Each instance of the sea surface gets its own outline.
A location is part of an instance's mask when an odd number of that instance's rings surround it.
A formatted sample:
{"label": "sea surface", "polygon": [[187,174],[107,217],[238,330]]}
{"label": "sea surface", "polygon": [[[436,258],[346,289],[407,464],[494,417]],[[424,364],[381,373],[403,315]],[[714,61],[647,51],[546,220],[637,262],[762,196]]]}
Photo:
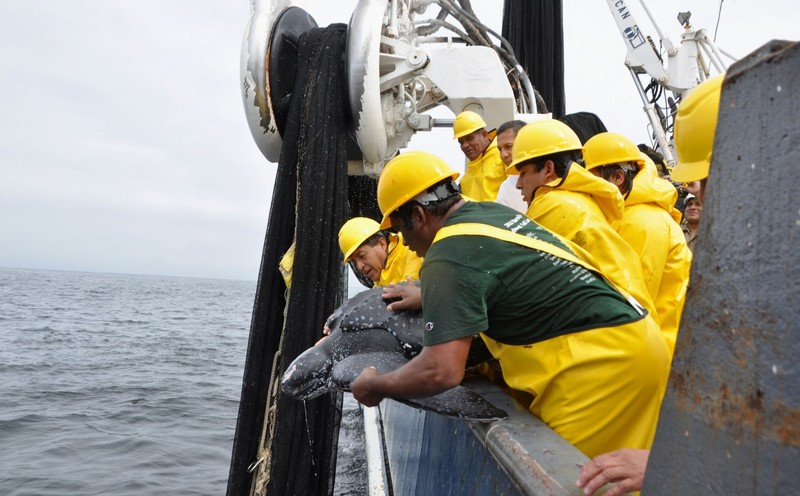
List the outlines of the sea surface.
{"label": "sea surface", "polygon": [[248,281],[12,269],[0,269],[0,495],[70,495],[220,495],[225,493],[256,283]]}

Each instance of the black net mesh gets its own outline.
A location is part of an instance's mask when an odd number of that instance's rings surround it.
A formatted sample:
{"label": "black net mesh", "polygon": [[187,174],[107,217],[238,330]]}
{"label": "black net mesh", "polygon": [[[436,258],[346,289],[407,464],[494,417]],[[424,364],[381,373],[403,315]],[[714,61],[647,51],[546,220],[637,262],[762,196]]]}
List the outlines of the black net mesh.
{"label": "black net mesh", "polygon": [[[349,179],[349,194],[352,217],[369,217],[379,222],[382,218],[377,202],[376,194],[377,186],[377,180],[366,176],[351,176]],[[374,282],[359,272],[351,259],[349,266],[355,278],[365,287],[370,288],[374,287]]]}
{"label": "black net mesh", "polygon": [[561,0],[505,0],[502,30],[502,36],[509,42],[520,64],[526,71],[533,85],[540,94],[555,118],[565,114],[564,76],[563,9]]}
{"label": "black net mesh", "polygon": [[365,176],[350,176],[348,180],[349,188],[349,195],[352,217],[369,217],[379,222],[381,221],[382,217],[377,201],[376,193],[377,189],[377,179],[372,178]]}
{"label": "black net mesh", "polygon": [[[278,380],[289,363],[318,339],[326,318],[343,300],[345,288],[344,270],[337,242],[338,229],[349,215],[347,173],[346,168],[345,87],[342,64],[346,33],[344,24],[305,32],[300,43],[297,82],[283,138],[284,142],[278,167],[255,301],[243,380],[242,392],[228,483],[228,495],[248,495],[252,481],[247,467],[259,458],[259,447],[271,378]],[[274,408],[266,423],[268,433],[266,440],[268,482],[265,492],[278,495],[321,495],[333,493],[341,395],[328,395],[303,403],[278,392]],[[278,263],[297,235],[291,288],[287,306],[284,281],[278,270]],[[356,198],[357,210],[361,210],[361,200]]]}

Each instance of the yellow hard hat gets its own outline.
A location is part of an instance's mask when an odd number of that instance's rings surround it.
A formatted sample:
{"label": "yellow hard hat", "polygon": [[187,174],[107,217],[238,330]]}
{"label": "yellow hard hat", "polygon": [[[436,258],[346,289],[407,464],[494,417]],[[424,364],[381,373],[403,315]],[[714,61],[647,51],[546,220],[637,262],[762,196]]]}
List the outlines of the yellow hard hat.
{"label": "yellow hard hat", "polygon": [[601,166],[633,162],[637,163],[640,169],[644,166],[644,161],[641,153],[637,146],[625,136],[617,133],[608,132],[604,132],[594,136],[585,142],[583,149],[583,157],[586,169],[589,170]]}
{"label": "yellow hard hat", "polygon": [[457,115],[453,125],[454,139],[458,139],[486,127],[486,123],[480,115],[472,111],[464,111]]}
{"label": "yellow hard hat", "polygon": [[671,177],[674,181],[683,182],[690,182],[703,179],[708,176],[714,141],[722,84],[725,74],[720,74],[708,79],[690,92],[679,105],[674,126],[675,145],[679,163],[672,169]]}
{"label": "yellow hard hat", "polygon": [[385,229],[391,227],[390,215],[403,205],[425,191],[430,187],[448,177],[454,180],[459,176],[443,159],[431,153],[420,151],[410,151],[399,155],[390,160],[384,168],[379,179],[377,189],[377,200],[383,216],[379,229]]}
{"label": "yellow hard hat", "polygon": [[350,256],[369,238],[381,230],[378,222],[370,218],[362,217],[356,217],[349,220],[343,225],[338,234],[338,239],[340,248],[344,256],[344,263],[349,262]]}
{"label": "yellow hard hat", "polygon": [[509,174],[519,174],[517,165],[528,160],[560,152],[582,149],[581,141],[573,130],[563,122],[553,119],[546,119],[530,123],[520,129],[514,141],[512,151],[512,161],[505,171]]}

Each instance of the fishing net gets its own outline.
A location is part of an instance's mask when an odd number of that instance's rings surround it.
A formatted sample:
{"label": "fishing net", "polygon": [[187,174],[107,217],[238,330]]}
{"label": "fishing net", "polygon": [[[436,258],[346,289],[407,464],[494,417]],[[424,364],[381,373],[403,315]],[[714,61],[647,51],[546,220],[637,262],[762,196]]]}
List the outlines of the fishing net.
{"label": "fishing net", "polygon": [[509,42],[520,64],[526,71],[533,85],[541,95],[549,110],[555,118],[564,115],[565,109],[564,78],[563,8],[561,0],[542,0],[538,1],[520,0],[505,0],[502,28],[502,36]]}
{"label": "fishing net", "polygon": [[[372,213],[375,193],[374,181],[348,179],[347,173],[346,89],[342,64],[346,35],[346,25],[334,25],[305,32],[300,41],[297,80],[283,137],[283,145],[277,171],[252,318],[240,405],[228,483],[228,494],[321,495],[332,494],[342,395],[330,394],[302,403],[280,392],[279,379],[293,359],[319,339],[325,319],[343,301],[345,290],[345,272],[337,242],[338,230],[350,214],[348,191],[353,190],[353,211]],[[288,292],[277,265],[294,240],[295,248],[291,287]]]}

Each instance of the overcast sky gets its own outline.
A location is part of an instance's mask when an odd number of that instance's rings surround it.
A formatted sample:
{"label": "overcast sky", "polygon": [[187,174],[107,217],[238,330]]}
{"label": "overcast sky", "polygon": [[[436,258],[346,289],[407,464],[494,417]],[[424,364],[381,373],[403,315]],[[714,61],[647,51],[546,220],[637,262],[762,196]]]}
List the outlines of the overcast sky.
{"label": "overcast sky", "polygon": [[[210,277],[256,280],[276,169],[259,152],[246,125],[239,87],[239,60],[242,37],[251,12],[249,0],[72,0],[0,0],[0,267],[11,267]],[[600,0],[564,0],[568,112],[587,110],[600,114],[609,129],[627,134],[637,142],[647,140],[646,122],[638,97],[624,65],[624,46],[605,2]],[[724,1],[717,40],[721,47],[741,57],[772,38],[799,39],[797,0]],[[705,27],[713,36],[719,3],[712,1],[649,2],[663,31],[677,44],[681,31],[675,18],[679,10],[692,10],[694,27]],[[322,25],[348,21],[356,0],[298,2]],[[411,142],[413,147],[432,147],[458,167],[460,155],[450,133],[443,130]],[[476,13],[499,32],[502,12],[497,0],[472,0]],[[647,20],[633,0],[628,2],[642,26]]]}

